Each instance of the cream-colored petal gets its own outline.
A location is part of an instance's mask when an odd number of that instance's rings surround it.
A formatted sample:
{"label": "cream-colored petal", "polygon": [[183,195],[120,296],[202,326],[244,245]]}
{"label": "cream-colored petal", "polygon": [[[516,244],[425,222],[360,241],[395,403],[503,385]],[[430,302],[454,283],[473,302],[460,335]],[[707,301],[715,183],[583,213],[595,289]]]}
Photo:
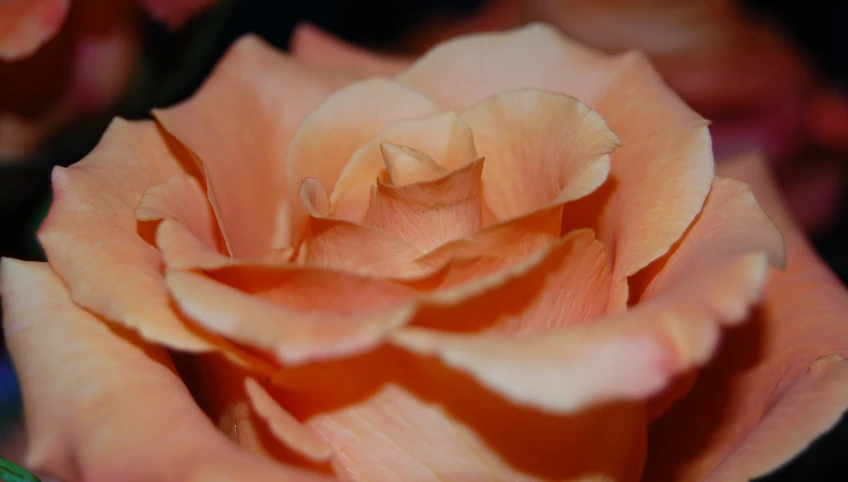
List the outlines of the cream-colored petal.
{"label": "cream-colored petal", "polygon": [[71,0],[8,0],[0,4],[0,59],[7,62],[21,59],[29,56],[36,52],[42,45],[54,37],[61,29],[67,16]]}
{"label": "cream-colored petal", "polygon": [[215,278],[192,272],[173,271],[168,273],[167,283],[178,306],[201,326],[234,341],[272,352],[283,364],[296,364],[314,360],[349,355],[369,349],[383,339],[385,333],[408,321],[413,311],[410,303],[416,296],[413,291],[397,283],[363,278],[346,273],[287,265],[278,267],[258,266],[237,266],[220,269],[212,274]]}
{"label": "cream-colored petal", "polygon": [[[434,112],[437,108],[429,99],[393,81],[379,78],[371,78],[353,84],[336,92],[303,120],[289,148],[285,163],[290,195],[295,195],[303,180],[312,177],[320,181],[330,192],[334,190],[338,179],[354,153],[385,129],[390,123],[402,119],[424,116]],[[306,222],[307,214],[298,203],[293,205],[293,235],[297,237]]]}
{"label": "cream-colored petal", "polygon": [[[369,189],[357,189],[363,185],[373,185],[376,178],[382,178],[385,167],[382,144],[389,143],[405,146],[424,153],[449,171],[455,170],[469,163],[479,159],[470,127],[454,112],[448,111],[424,117],[400,120],[391,124],[381,133],[355,152],[341,174],[330,198],[335,210],[343,209],[350,204],[356,204],[367,208]],[[360,222],[365,209],[347,211],[354,213],[343,218]]]}
{"label": "cream-colored petal", "polygon": [[175,145],[151,122],[131,122],[115,119],[96,148],[85,158],[69,168],[55,168],[53,175],[54,200],[49,213],[39,232],[39,238],[51,266],[67,285],[75,302],[115,322],[138,331],[144,338],[182,350],[208,350],[214,348],[211,344],[185,325],[172,311],[161,271],[162,258],[159,252],[140,235],[134,211],[146,190],[175,176],[186,175]]}
{"label": "cream-colored petal", "polygon": [[143,344],[124,332],[111,330],[107,324],[73,303],[62,283],[45,263],[28,263],[7,259],[0,265],[6,338],[22,387],[29,444],[26,465],[64,481],[83,480],[94,482],[126,481],[233,482],[241,480],[269,480],[320,481],[328,478],[277,464],[238,447],[218,432],[197,406],[181,380],[173,373],[166,351]]}
{"label": "cream-colored petal", "polygon": [[311,24],[301,23],[295,27],[290,44],[291,54],[297,59],[315,67],[350,72],[366,77],[377,76],[392,76],[401,72],[409,65],[409,61],[405,59],[375,54],[368,50],[345,42]]}
{"label": "cream-colored petal", "polygon": [[[660,480],[671,479],[683,481],[734,481],[757,477],[775,469],[805,448],[813,439],[834,425],[848,407],[845,358],[848,353],[848,331],[844,322],[848,306],[848,292],[812,250],[803,233],[784,208],[766,167],[753,158],[747,157],[728,162],[722,173],[748,182],[767,213],[783,232],[787,245],[786,270],[772,272],[761,303],[744,326],[729,332],[716,359],[701,372],[690,393],[654,423],[651,434],[652,451],[647,466],[646,478]],[[687,425],[687,437],[679,438],[680,423]]]}
{"label": "cream-colored petal", "polygon": [[482,224],[481,176],[484,169],[484,161],[480,160],[431,181],[424,181],[401,186],[388,185],[378,182],[375,195],[363,220],[364,224],[395,235],[416,247],[422,252],[428,252],[451,241],[467,237],[477,231]]}
{"label": "cream-colored petal", "polygon": [[255,36],[244,36],[233,45],[195,96],[176,106],[153,111],[158,120],[197,156],[206,176],[208,195],[232,254],[237,257],[260,257],[269,249],[287,247],[289,240],[275,237],[279,207],[287,195],[284,161],[288,147],[301,121],[333,92],[350,81],[349,77],[332,74],[311,68],[280,53]]}
{"label": "cream-colored petal", "polygon": [[569,96],[538,90],[521,90],[498,94],[481,102],[461,114],[471,127],[478,152],[487,159],[483,175],[484,199],[498,219],[508,219],[556,202],[561,203],[575,200],[592,192],[605,181],[610,167],[610,153],[620,146],[618,138],[609,128],[603,118],[584,104]]}
{"label": "cream-colored petal", "polygon": [[245,390],[256,412],[265,420],[276,437],[283,443],[307,457],[315,461],[325,461],[332,455],[332,449],[324,439],[310,428],[301,424],[298,420],[280,406],[257,381],[248,377],[245,382]]}

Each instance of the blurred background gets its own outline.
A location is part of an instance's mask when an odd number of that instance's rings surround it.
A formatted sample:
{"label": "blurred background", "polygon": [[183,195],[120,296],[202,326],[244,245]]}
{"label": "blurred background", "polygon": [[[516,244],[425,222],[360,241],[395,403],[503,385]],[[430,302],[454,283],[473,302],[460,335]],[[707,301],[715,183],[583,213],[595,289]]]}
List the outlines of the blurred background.
{"label": "blurred background", "polygon": [[[441,40],[463,33],[510,28],[534,20],[548,20],[572,37],[610,53],[639,47],[650,57],[667,82],[694,108],[711,120],[717,160],[754,148],[764,152],[796,217],[808,231],[822,257],[844,281],[848,276],[848,73],[848,3],[829,0],[487,0],[311,0],[307,1],[235,0],[0,0],[0,255],[33,260],[44,259],[34,234],[50,204],[49,174],[53,165],[70,165],[92,149],[112,117],[145,118],[151,108],[171,105],[191,95],[235,38],[253,31],[281,49],[286,49],[294,26],[307,21],[345,40],[384,53],[414,56]],[[761,482],[848,480],[848,424],[844,421],[789,465]],[[0,435],[9,440],[20,420],[20,403],[15,376],[4,349],[0,358]],[[27,14],[38,19],[23,35],[17,29]]]}

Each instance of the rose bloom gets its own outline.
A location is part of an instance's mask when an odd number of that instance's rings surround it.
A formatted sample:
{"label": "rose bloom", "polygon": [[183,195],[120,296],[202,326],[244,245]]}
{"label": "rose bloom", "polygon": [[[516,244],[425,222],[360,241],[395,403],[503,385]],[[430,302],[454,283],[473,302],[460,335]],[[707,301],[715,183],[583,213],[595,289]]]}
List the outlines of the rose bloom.
{"label": "rose bloom", "polygon": [[[7,341],[22,383],[31,468],[68,481],[458,480],[742,480],[775,469],[836,422],[848,402],[847,330],[841,321],[848,299],[785,214],[760,165],[750,156],[730,165],[735,176],[749,180],[774,221],[763,211],[746,183],[715,175],[707,123],[677,98],[638,52],[611,57],[586,49],[541,24],[510,32],[465,37],[439,45],[412,65],[382,60],[304,27],[297,32],[292,55],[278,53],[251,35],[237,41],[193,99],[154,113],[156,121],[114,121],[95,150],[75,166],[54,171],[55,202],[40,232],[48,263],[3,260],[1,277]],[[747,323],[730,331],[723,348],[705,371],[726,326]]]}

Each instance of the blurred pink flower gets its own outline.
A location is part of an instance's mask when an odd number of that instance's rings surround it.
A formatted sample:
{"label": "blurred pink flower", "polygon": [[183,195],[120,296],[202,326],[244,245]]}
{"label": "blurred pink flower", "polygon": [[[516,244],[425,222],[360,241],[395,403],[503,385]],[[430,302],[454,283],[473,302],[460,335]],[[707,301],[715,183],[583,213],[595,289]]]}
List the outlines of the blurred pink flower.
{"label": "blurred pink flower", "polygon": [[75,0],[0,0],[0,162],[18,160],[34,152],[45,139],[73,121],[105,111],[116,102],[128,84],[140,50],[141,4],[153,18],[174,29],[183,25],[189,18],[215,2],[211,0],[164,1],[160,0]]}

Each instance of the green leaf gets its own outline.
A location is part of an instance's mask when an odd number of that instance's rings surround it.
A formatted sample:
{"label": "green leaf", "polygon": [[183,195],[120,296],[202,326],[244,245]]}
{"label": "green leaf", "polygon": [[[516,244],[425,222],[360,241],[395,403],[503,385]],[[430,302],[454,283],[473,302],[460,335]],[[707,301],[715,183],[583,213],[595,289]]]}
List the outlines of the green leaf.
{"label": "green leaf", "polygon": [[4,459],[0,458],[0,481],[5,482],[41,482],[38,478],[28,472],[16,464]]}

